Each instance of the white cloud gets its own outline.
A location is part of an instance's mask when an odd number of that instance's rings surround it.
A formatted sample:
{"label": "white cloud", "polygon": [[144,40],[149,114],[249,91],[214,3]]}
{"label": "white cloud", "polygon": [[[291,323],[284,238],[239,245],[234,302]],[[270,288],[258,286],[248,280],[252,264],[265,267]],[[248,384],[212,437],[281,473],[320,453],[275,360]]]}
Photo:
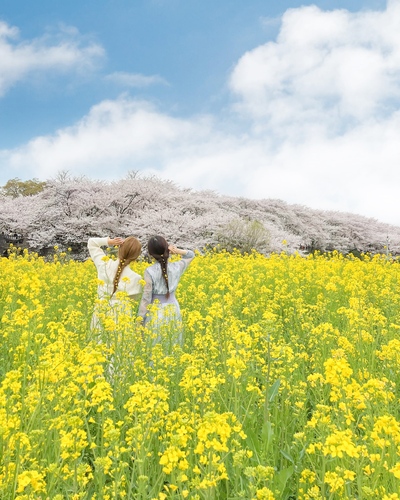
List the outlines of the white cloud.
{"label": "white cloud", "polygon": [[69,170],[73,173],[87,173],[100,177],[112,177],[124,171],[127,166],[134,168],[136,163],[142,166],[150,164],[157,166],[161,157],[168,156],[169,149],[181,140],[188,141],[195,129],[199,132],[201,125],[193,124],[189,121],[181,120],[159,113],[150,104],[123,97],[114,101],[104,101],[93,107],[88,114],[74,126],[62,129],[53,135],[35,138],[23,147],[1,153],[5,162],[16,171],[23,171],[45,178],[60,170]]}
{"label": "white cloud", "polygon": [[276,17],[268,17],[262,16],[260,19],[261,22],[264,27],[264,28],[268,29],[273,28],[277,28],[280,26],[281,22],[281,18],[280,16]]}
{"label": "white cloud", "polygon": [[[387,107],[400,97],[399,81],[400,77],[400,4],[397,0],[390,3],[384,12],[369,11],[354,13],[343,10],[325,12],[314,6],[288,10],[283,16],[280,32],[275,42],[269,42],[243,55],[231,75],[230,84],[232,90],[238,97],[240,110],[256,119],[267,120],[273,127],[297,120],[315,122],[316,118],[322,119],[327,127],[340,125],[345,120],[362,120],[373,115],[387,112]],[[331,114],[327,120],[326,113]]]}
{"label": "white cloud", "polygon": [[58,33],[52,36],[48,35],[28,41],[21,41],[18,29],[0,21],[0,96],[4,95],[9,88],[33,73],[47,73],[51,71],[61,72],[68,71],[80,71],[90,69],[104,54],[103,47],[93,42],[86,42],[75,29],[61,28]]}
{"label": "white cloud", "polygon": [[[400,30],[395,29],[400,20],[400,1],[395,0],[382,12],[350,13],[344,10],[324,12],[315,7],[305,7],[285,12],[277,40],[256,48],[243,56],[233,70],[230,83],[235,96],[234,111],[226,116],[198,116],[182,119],[161,112],[147,103],[124,97],[99,103],[79,122],[52,135],[34,139],[21,148],[0,152],[0,163],[7,171],[7,178],[18,176],[48,178],[65,169],[74,174],[86,174],[96,178],[118,178],[130,169],[156,174],[196,189],[207,188],[230,194],[261,198],[276,198],[317,208],[350,211],[374,217],[400,225],[400,212],[396,211],[398,200],[400,144],[398,137],[400,126]],[[233,120],[243,132],[233,132],[229,125]],[[239,121],[244,113],[246,121]]]}
{"label": "white cloud", "polygon": [[160,84],[164,85],[168,85],[168,83],[165,79],[158,75],[144,75],[135,73],[119,72],[115,72],[111,74],[105,76],[106,79],[116,84],[126,87],[147,87],[147,86]]}

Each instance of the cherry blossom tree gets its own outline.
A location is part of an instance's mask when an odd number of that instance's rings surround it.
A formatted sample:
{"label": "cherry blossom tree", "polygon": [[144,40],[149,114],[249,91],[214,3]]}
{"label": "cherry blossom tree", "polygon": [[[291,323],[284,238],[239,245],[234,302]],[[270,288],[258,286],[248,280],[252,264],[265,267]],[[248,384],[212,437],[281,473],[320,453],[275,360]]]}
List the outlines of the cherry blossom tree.
{"label": "cherry blossom tree", "polygon": [[86,241],[91,236],[136,235],[144,245],[151,235],[160,234],[177,244],[200,249],[219,245],[228,249],[237,248],[247,251],[252,247],[264,253],[285,251],[306,253],[317,250],[324,251],[388,253],[400,254],[400,228],[354,214],[313,210],[304,206],[290,204],[274,199],[254,200],[220,195],[212,191],[198,191],[180,188],[170,181],[162,180],[156,177],[142,177],[136,172],[129,172],[126,178],[111,182],[92,180],[85,177],[73,178],[64,172],[42,184],[42,189],[35,194],[17,193],[14,198],[0,191],[0,248],[3,253],[12,241],[44,254],[57,245],[61,248],[71,247],[75,258],[87,258]]}

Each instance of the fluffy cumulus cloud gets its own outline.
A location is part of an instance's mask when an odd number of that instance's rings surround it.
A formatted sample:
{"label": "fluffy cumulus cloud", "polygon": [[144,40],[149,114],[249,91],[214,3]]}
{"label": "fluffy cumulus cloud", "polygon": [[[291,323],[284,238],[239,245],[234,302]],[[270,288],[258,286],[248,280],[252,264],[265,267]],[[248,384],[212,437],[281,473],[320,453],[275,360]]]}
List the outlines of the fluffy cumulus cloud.
{"label": "fluffy cumulus cloud", "polygon": [[94,65],[98,59],[102,57],[104,52],[101,46],[93,42],[83,40],[77,31],[72,28],[61,28],[58,33],[31,40],[22,40],[18,29],[0,20],[0,96],[4,95],[8,89],[34,72],[65,71],[75,71],[86,70]]}
{"label": "fluffy cumulus cloud", "polygon": [[384,115],[399,104],[400,92],[400,1],[392,0],[385,11],[379,12],[370,11],[351,13],[345,10],[323,11],[315,6],[311,6],[288,10],[283,17],[280,31],[276,41],[267,43],[247,53],[240,59],[231,76],[230,87],[239,98],[238,106],[241,111],[256,119],[267,120],[269,125],[278,126],[296,119],[313,125],[318,117],[327,126],[341,128],[369,118]]}
{"label": "fluffy cumulus cloud", "polygon": [[36,138],[21,148],[0,152],[0,162],[17,175],[48,177],[65,168],[74,174],[85,174],[98,178],[120,177],[129,168],[171,179],[184,186],[214,189],[223,193],[261,198],[276,198],[317,208],[350,211],[367,215],[400,225],[400,216],[394,209],[398,199],[400,143],[398,136],[400,125],[400,0],[391,0],[384,11],[367,11],[352,13],[345,10],[324,11],[314,6],[288,10],[283,16],[277,38],[244,54],[233,69],[229,82],[232,99],[231,109],[223,115],[190,117],[184,119],[162,112],[148,104],[126,97],[99,103],[79,122],[50,136]]}
{"label": "fluffy cumulus cloud", "polygon": [[391,0],[384,11],[367,11],[352,13],[345,10],[323,11],[315,6],[311,6],[288,10],[283,16],[277,41],[267,43],[243,55],[232,72],[229,85],[236,98],[235,109],[251,120],[253,135],[270,144],[272,149],[264,165],[254,171],[254,180],[247,183],[247,192],[253,196],[262,196],[266,185],[276,196],[323,208],[346,209],[374,216],[399,224],[400,218],[393,210],[397,203],[395,186],[400,180],[400,173],[396,163],[400,153],[400,141],[396,140],[400,122],[400,1]]}
{"label": "fluffy cumulus cloud", "polygon": [[24,146],[13,150],[0,152],[3,158],[15,172],[24,170],[44,178],[48,177],[60,170],[68,170],[73,174],[85,173],[93,176],[110,178],[123,174],[127,168],[135,168],[135,164],[142,169],[156,167],[168,158],[181,141],[186,145],[190,143],[192,138],[204,134],[202,122],[196,123],[171,117],[155,110],[151,104],[122,97],[120,99],[104,101],[93,107],[87,115],[75,125],[58,131],[54,135],[35,138]]}

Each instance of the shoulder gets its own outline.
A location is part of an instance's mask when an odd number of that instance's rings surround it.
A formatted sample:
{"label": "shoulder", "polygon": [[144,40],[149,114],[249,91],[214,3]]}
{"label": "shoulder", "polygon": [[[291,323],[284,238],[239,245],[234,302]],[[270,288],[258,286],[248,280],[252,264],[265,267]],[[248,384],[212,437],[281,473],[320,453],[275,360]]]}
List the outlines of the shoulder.
{"label": "shoulder", "polygon": [[154,264],[149,266],[145,269],[145,274],[146,272],[150,274],[154,273],[155,269],[156,271],[156,267]]}
{"label": "shoulder", "polygon": [[114,271],[116,272],[119,262],[116,260],[110,259],[106,259],[102,262],[104,262],[104,267],[108,269],[109,270]]}
{"label": "shoulder", "polygon": [[161,275],[161,266],[157,263],[147,267],[144,274],[151,277],[153,280]]}
{"label": "shoulder", "polygon": [[130,276],[136,280],[138,280],[142,279],[141,275],[140,275],[131,269],[129,267],[129,272]]}

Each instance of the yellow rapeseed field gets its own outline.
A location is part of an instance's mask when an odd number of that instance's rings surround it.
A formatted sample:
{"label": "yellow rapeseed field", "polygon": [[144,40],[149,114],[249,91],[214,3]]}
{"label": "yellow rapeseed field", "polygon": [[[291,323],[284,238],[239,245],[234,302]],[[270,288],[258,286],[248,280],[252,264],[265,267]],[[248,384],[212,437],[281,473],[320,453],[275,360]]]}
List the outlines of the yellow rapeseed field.
{"label": "yellow rapeseed field", "polygon": [[[97,279],[93,262],[77,263],[58,251],[49,263],[33,254],[12,252],[9,258],[1,258],[0,407],[0,496],[1,500],[128,499],[154,500],[175,499],[220,500],[400,499],[400,372],[400,265],[384,256],[356,258],[331,255],[303,256],[213,253],[197,257],[182,279],[177,292],[184,320],[184,346],[171,345],[168,327],[162,331],[162,342],[153,346],[154,333],[143,328],[136,318],[137,304],[124,304],[112,315],[96,297]],[[89,330],[94,306],[104,326],[100,332]],[[145,262],[132,266],[143,274]]]}

